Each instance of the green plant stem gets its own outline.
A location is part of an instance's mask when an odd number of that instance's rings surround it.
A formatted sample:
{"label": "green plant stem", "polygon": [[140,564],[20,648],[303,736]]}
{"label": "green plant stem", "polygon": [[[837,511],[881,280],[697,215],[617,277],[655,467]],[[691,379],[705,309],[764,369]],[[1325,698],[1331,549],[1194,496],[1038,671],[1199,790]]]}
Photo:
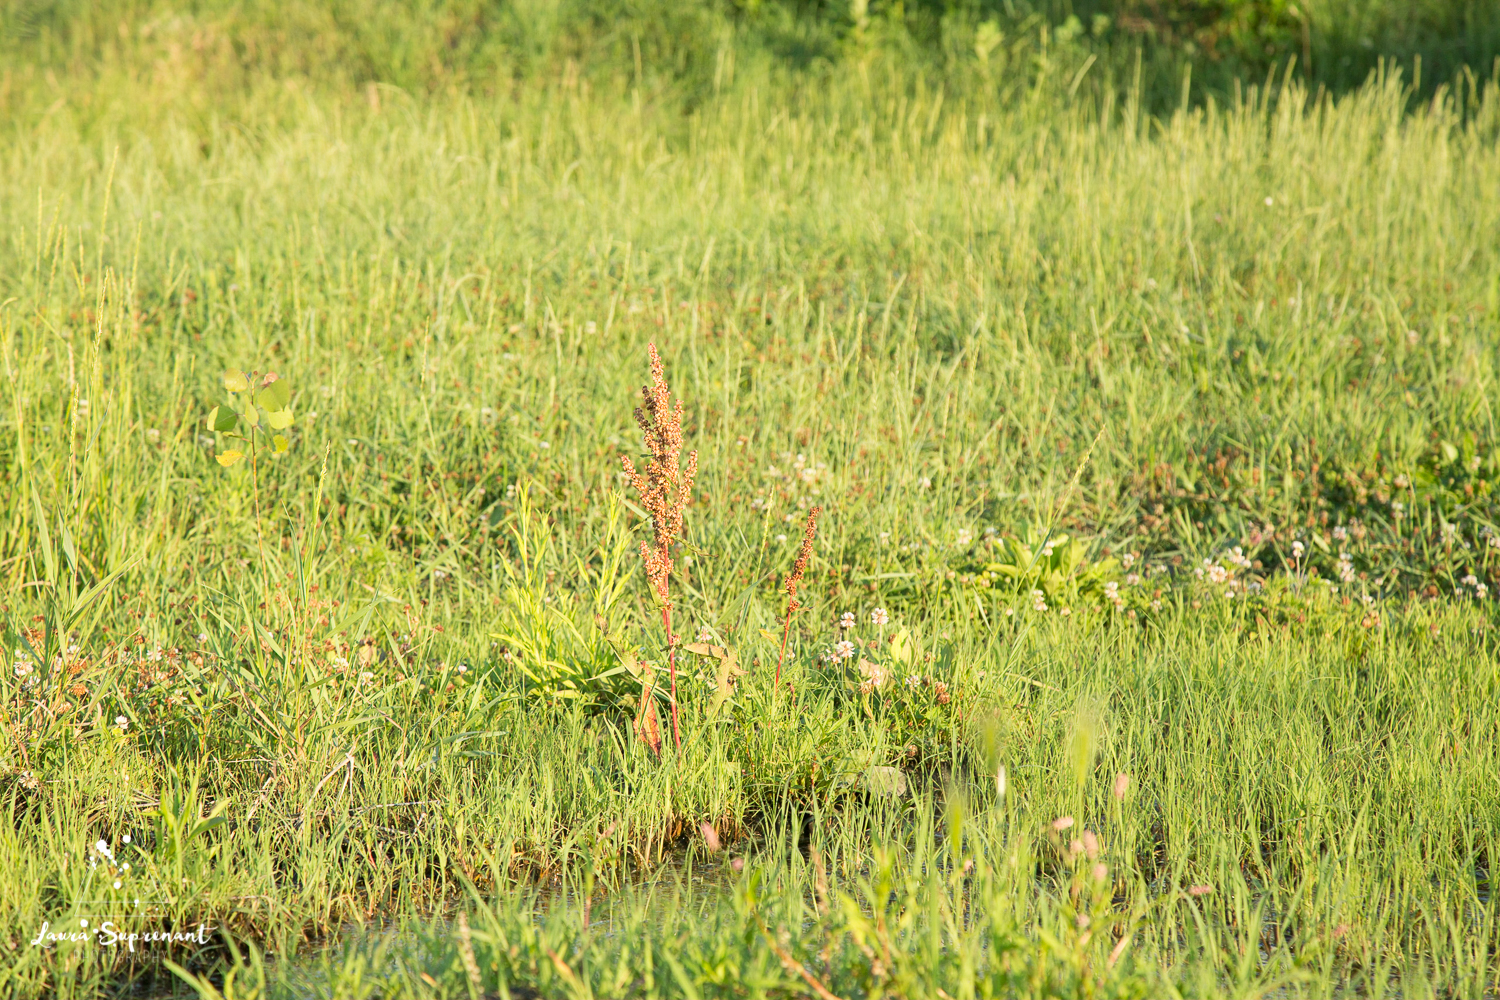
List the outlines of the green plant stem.
{"label": "green plant stem", "polygon": [[794,600],[788,603],[788,609],[784,621],[784,628],[775,675],[774,687],[779,687],[780,679],[789,637],[790,625],[795,609]]}

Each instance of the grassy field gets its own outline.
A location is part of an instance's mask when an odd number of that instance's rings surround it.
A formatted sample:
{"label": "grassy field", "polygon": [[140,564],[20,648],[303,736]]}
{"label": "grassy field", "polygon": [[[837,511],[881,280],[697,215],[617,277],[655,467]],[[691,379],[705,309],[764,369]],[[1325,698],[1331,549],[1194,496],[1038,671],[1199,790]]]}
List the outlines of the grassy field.
{"label": "grassy field", "polygon": [[[939,79],[882,56],[791,74],[725,45],[703,93],[559,67],[498,89],[354,86],[218,72],[231,43],[200,27],[166,24],[147,59],[110,61],[97,75],[6,75],[0,165],[4,670],[0,674],[0,854],[0,990],[77,997],[138,990],[210,996],[1493,996],[1500,985],[1491,873],[1500,801],[1493,589],[1500,581],[1500,455],[1493,406],[1500,310],[1500,100],[1492,80],[1415,105],[1394,73],[1334,100],[1278,81],[1154,117],[1131,88],[1093,84],[1083,62],[1031,62],[1027,77]],[[670,737],[666,639],[637,551],[651,527],[620,466],[643,451],[635,422],[654,342],[700,470],[671,582],[674,630],[706,652],[676,651],[680,751]],[[204,943],[31,942],[106,919],[132,931],[205,928]],[[224,372],[282,377],[258,409],[251,460]],[[823,512],[789,632],[783,588],[812,506]],[[639,738],[643,681],[651,677],[662,752]]]}

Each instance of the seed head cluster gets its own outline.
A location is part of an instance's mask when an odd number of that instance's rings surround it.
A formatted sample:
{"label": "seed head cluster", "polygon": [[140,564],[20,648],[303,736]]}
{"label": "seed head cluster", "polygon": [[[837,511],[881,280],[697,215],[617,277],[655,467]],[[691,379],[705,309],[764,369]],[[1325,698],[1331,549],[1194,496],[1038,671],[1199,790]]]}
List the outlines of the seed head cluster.
{"label": "seed head cluster", "polygon": [[654,343],[649,346],[651,384],[642,387],[643,406],[635,408],[634,415],[643,432],[648,456],[644,473],[638,472],[629,456],[622,456],[624,471],[641,497],[643,506],[653,521],[653,541],[641,543],[641,553],[649,583],[663,605],[669,605],[668,583],[672,567],[670,545],[682,530],[684,510],[689,502],[697,468],[697,452],[690,452],[685,470],[678,467],[682,444],[682,403],[671,404],[662,361]]}
{"label": "seed head cluster", "polygon": [[821,506],[815,506],[809,512],[797,558],[786,581],[785,588],[789,600],[788,615],[802,607],[796,595],[811,557],[816,530],[817,520],[821,513]]}

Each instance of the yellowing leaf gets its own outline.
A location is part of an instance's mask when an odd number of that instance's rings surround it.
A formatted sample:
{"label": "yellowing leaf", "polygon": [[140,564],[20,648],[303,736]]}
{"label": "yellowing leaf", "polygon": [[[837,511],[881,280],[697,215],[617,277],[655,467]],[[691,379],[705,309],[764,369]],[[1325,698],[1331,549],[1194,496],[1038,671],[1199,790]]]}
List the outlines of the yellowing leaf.
{"label": "yellowing leaf", "polygon": [[232,449],[216,454],[216,459],[221,466],[229,467],[240,461],[244,456],[242,452]]}
{"label": "yellowing leaf", "polygon": [[277,378],[267,384],[256,394],[256,402],[267,410],[280,410],[286,408],[290,400],[290,389],[288,384],[285,380]]}
{"label": "yellowing leaf", "polygon": [[702,656],[712,657],[720,661],[716,670],[715,693],[710,710],[711,715],[716,714],[723,704],[733,696],[737,679],[747,672],[740,667],[736,654],[732,650],[702,642],[684,644],[683,650]]}
{"label": "yellowing leaf", "polygon": [[911,646],[911,637],[909,631],[902,627],[891,640],[889,649],[891,658],[906,665],[911,665],[913,652]]}
{"label": "yellowing leaf", "polygon": [[278,434],[273,437],[273,445],[275,453],[283,453],[287,451],[289,447],[289,441],[283,436]]}
{"label": "yellowing leaf", "polygon": [[748,673],[739,666],[737,658],[731,653],[720,660],[715,679],[715,694],[712,700],[710,714],[716,714],[725,703],[732,698],[735,692],[738,678]]}
{"label": "yellowing leaf", "polygon": [[253,405],[248,405],[244,413],[241,415],[249,426],[254,427],[259,426],[259,413]]}
{"label": "yellowing leaf", "polygon": [[267,413],[266,418],[268,424],[272,429],[281,430],[292,425],[294,421],[293,415],[291,409],[279,409]]}
{"label": "yellowing leaf", "polygon": [[249,391],[249,383],[243,372],[230,370],[223,373],[223,384],[225,389],[234,393]]}

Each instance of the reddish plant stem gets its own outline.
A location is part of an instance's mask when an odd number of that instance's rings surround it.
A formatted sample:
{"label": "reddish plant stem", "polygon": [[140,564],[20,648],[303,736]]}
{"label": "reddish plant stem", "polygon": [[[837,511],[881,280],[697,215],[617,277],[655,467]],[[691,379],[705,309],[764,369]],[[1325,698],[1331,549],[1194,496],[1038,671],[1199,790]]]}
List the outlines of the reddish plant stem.
{"label": "reddish plant stem", "polygon": [[679,753],[681,748],[676,691],[675,646],[671,629],[670,605],[664,605],[662,609],[663,624],[667,635],[669,667],[672,724],[675,748]]}
{"label": "reddish plant stem", "polygon": [[779,687],[781,672],[787,647],[791,621],[795,608],[795,600],[789,603],[787,614],[784,621],[783,636],[775,674],[775,686]]}

